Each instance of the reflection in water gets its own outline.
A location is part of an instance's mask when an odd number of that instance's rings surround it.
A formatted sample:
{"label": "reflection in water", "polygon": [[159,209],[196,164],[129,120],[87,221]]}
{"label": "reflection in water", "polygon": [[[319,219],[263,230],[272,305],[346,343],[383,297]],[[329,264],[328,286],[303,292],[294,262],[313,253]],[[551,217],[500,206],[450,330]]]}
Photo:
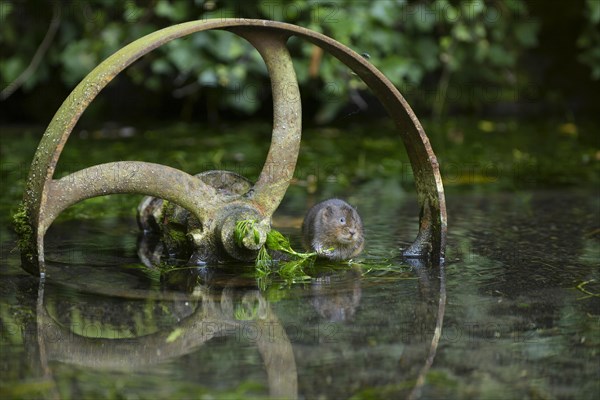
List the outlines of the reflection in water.
{"label": "reflection in water", "polygon": [[[48,277],[36,305],[37,280],[22,273],[12,243],[3,248],[0,307],[2,356],[0,394],[4,398],[97,398],[101,397],[182,398],[196,397],[243,398],[277,392],[305,398],[406,398],[412,394],[425,398],[595,398],[599,390],[598,375],[600,289],[598,231],[598,200],[595,192],[540,192],[485,195],[469,194],[449,196],[450,234],[446,270],[431,269],[398,257],[400,247],[416,234],[415,204],[393,198],[382,205],[367,193],[353,200],[364,216],[368,246],[355,268],[317,276],[308,284],[275,283],[259,292],[254,278],[242,273],[249,265],[177,270],[157,276],[140,271],[136,244],[137,230],[134,220],[102,220],[93,224],[55,223],[47,237]],[[443,279],[442,272],[447,272],[447,301],[443,330],[438,330]],[[274,341],[256,341],[258,328],[273,334]],[[576,288],[585,281],[588,294]],[[434,334],[440,336],[437,350]]]}
{"label": "reflection in water", "polygon": [[[37,334],[41,364],[45,366],[47,377],[53,376],[50,362],[57,361],[92,368],[131,371],[153,364],[165,362],[196,351],[208,341],[217,337],[233,335],[255,345],[261,355],[267,375],[270,395],[279,398],[297,398],[297,379],[296,366],[290,342],[278,319],[258,290],[239,288],[233,279],[221,291],[215,291],[206,285],[195,285],[191,296],[174,296],[177,298],[144,298],[124,301],[114,297],[107,298],[66,295],[60,285],[45,284],[43,279],[40,283],[37,317]],[[167,323],[153,319],[157,312],[172,317]],[[125,308],[117,311],[114,307],[120,303]]]}
{"label": "reflection in water", "polygon": [[313,297],[312,304],[321,316],[328,321],[337,322],[352,320],[360,301],[361,295],[360,279],[362,274],[360,269],[356,268],[343,272],[330,273],[314,278],[311,284]]}
{"label": "reflection in water", "polygon": [[[64,397],[65,365],[88,374],[93,371],[124,372],[138,376],[163,365],[179,365],[187,357],[201,357],[203,352],[240,361],[234,353],[217,351],[210,343],[222,344],[228,339],[259,352],[261,361],[256,367],[265,372],[269,395],[278,398],[295,398],[324,392],[328,386],[318,385],[307,389],[305,383],[299,393],[298,356],[304,367],[301,377],[310,370],[311,358],[316,354],[337,353],[347,345],[338,328],[318,323],[315,336],[304,334],[302,330],[313,327],[294,324],[289,327],[282,323],[270,303],[256,287],[254,280],[207,268],[175,269],[162,275],[158,288],[125,289],[117,287],[88,285],[85,292],[78,290],[78,279],[85,280],[86,267],[79,265],[77,274],[71,275],[65,265],[49,265],[50,280],[40,282],[36,310],[35,329],[26,329],[25,340],[32,345],[27,347],[28,359],[41,368],[43,378],[52,384],[46,393],[55,393],[49,397]],[[310,288],[312,301],[308,302],[327,323],[353,324],[361,302],[362,271],[355,267],[325,274],[315,279]],[[432,329],[419,340],[410,339],[414,348],[409,354],[373,351],[373,360],[383,357],[401,357],[419,367],[404,371],[401,382],[415,382],[415,377],[426,362]],[[419,277],[420,297],[434,293],[431,274],[425,269],[426,279]],[[426,325],[431,326],[437,310],[428,307],[418,312],[421,321],[429,320]],[[422,298],[414,304],[435,304],[436,298]],[[227,362],[213,358],[214,369],[220,370]],[[76,391],[84,390],[85,381],[71,382]],[[220,383],[231,386],[231,377]],[[413,383],[400,391],[407,394]],[[310,351],[301,351],[308,343]],[[224,380],[227,374],[220,373],[220,378]]]}

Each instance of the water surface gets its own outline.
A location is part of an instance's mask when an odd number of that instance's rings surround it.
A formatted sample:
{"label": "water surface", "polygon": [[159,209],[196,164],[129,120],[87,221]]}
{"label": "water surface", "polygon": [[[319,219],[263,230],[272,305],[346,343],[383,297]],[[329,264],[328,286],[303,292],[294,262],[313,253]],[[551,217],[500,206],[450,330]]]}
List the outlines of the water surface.
{"label": "water surface", "polygon": [[[367,243],[364,253],[350,265],[317,265],[311,279],[292,284],[276,277],[266,282],[256,279],[251,263],[182,268],[160,274],[141,268],[134,208],[140,196],[112,196],[106,200],[90,200],[73,207],[50,228],[46,238],[47,277],[43,283],[23,271],[6,216],[18,196],[23,174],[10,168],[31,156],[37,138],[20,137],[3,143],[3,178],[13,185],[3,196],[0,297],[2,398],[193,398],[299,397],[304,398],[401,398],[413,395],[423,398],[594,398],[600,391],[600,270],[600,205],[596,183],[597,161],[573,172],[539,168],[555,150],[536,150],[516,133],[509,149],[499,148],[492,154],[470,142],[461,147],[452,135],[441,137],[440,159],[451,160],[456,149],[469,155],[446,172],[449,233],[446,265],[441,269],[401,258],[401,248],[407,246],[417,233],[418,210],[409,174],[397,176],[407,166],[403,155],[392,155],[393,136],[344,142],[337,154],[329,150],[340,136],[334,131],[308,135],[297,176],[273,222],[299,248],[302,213],[315,201],[338,194],[357,206],[365,224]],[[128,139],[99,137],[93,143],[105,150],[90,150],[83,162],[80,157],[90,139],[75,139],[62,167],[64,172],[106,158],[161,160],[181,168],[200,169],[202,162],[238,167],[251,177],[259,171],[266,144],[250,135],[249,143],[237,145],[230,135],[213,144],[209,138],[184,139],[175,135],[160,151],[147,147],[127,156]],[[579,156],[594,154],[584,138],[558,138],[552,139]],[[440,341],[435,353],[430,350],[444,289],[447,297]],[[192,162],[184,153],[185,145],[211,149]],[[420,377],[426,378],[419,391],[414,391]],[[331,138],[318,148],[313,141]],[[482,161],[494,159],[494,170]],[[363,157],[352,146],[366,149]],[[571,180],[589,182],[572,186]],[[424,368],[432,356],[431,369]]]}

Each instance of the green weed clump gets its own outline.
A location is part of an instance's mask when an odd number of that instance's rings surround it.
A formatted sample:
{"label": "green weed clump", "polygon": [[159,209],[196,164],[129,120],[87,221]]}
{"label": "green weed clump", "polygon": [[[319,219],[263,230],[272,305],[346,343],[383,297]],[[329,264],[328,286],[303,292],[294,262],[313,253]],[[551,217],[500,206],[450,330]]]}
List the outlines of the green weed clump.
{"label": "green weed clump", "polygon": [[[289,239],[276,230],[271,229],[267,235],[265,243],[260,249],[255,262],[257,277],[262,282],[276,273],[288,283],[295,283],[310,280],[310,276],[306,273],[306,269],[312,268],[317,257],[317,252],[304,253],[295,251],[291,246]],[[237,221],[235,233],[236,243],[241,244],[244,237],[249,233],[254,231],[254,237],[258,238],[258,231],[255,227],[257,221],[253,220]]]}

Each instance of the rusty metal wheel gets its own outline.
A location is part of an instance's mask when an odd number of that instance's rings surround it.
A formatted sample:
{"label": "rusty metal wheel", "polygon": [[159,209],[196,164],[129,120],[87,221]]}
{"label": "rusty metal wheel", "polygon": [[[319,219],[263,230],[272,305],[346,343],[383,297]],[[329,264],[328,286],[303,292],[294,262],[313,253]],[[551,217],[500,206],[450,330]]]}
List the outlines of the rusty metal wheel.
{"label": "rusty metal wheel", "polygon": [[[418,198],[421,207],[419,235],[411,247],[404,254],[408,256],[430,256],[434,263],[443,260],[446,236],[446,213],[443,187],[437,161],[424,130],[402,95],[385,76],[365,59],[347,47],[324,35],[298,26],[272,21],[236,19],[219,19],[188,22],[163,29],[136,40],[115,53],[94,69],[73,91],[59,109],[44,133],[31,165],[24,200],[28,229],[23,230],[21,254],[24,268],[34,274],[44,274],[44,236],[49,226],[62,211],[71,205],[88,198],[117,193],[138,193],[165,199],[187,209],[200,223],[194,237],[195,244],[208,243],[210,252],[216,242],[233,258],[247,260],[264,241],[270,225],[270,219],[286,192],[295,168],[301,137],[301,108],[298,84],[286,43],[290,36],[300,37],[322,48],[343,62],[367,84],[382,103],[396,124],[408,153],[414,173]],[[213,186],[194,176],[167,166],[139,161],[120,161],[93,166],[73,173],[60,179],[53,178],[57,162],[71,132],[81,115],[96,96],[115,76],[139,58],[168,41],[194,33],[214,29],[227,30],[245,38],[259,51],[267,66],[272,85],[274,114],[272,141],[263,169],[256,183],[243,194],[225,195]],[[235,220],[251,218],[258,220],[261,232],[259,241],[244,241],[241,246],[232,241]]]}

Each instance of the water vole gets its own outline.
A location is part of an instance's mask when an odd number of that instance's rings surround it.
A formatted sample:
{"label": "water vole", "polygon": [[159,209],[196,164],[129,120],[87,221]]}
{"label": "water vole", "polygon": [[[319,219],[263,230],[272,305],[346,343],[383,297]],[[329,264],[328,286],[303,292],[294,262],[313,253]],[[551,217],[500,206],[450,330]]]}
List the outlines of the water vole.
{"label": "water vole", "polygon": [[302,227],[303,240],[305,247],[318,253],[322,257],[334,260],[346,260],[359,254],[364,249],[364,238],[362,221],[357,211],[345,201],[338,199],[329,199],[314,205],[306,214]]}

